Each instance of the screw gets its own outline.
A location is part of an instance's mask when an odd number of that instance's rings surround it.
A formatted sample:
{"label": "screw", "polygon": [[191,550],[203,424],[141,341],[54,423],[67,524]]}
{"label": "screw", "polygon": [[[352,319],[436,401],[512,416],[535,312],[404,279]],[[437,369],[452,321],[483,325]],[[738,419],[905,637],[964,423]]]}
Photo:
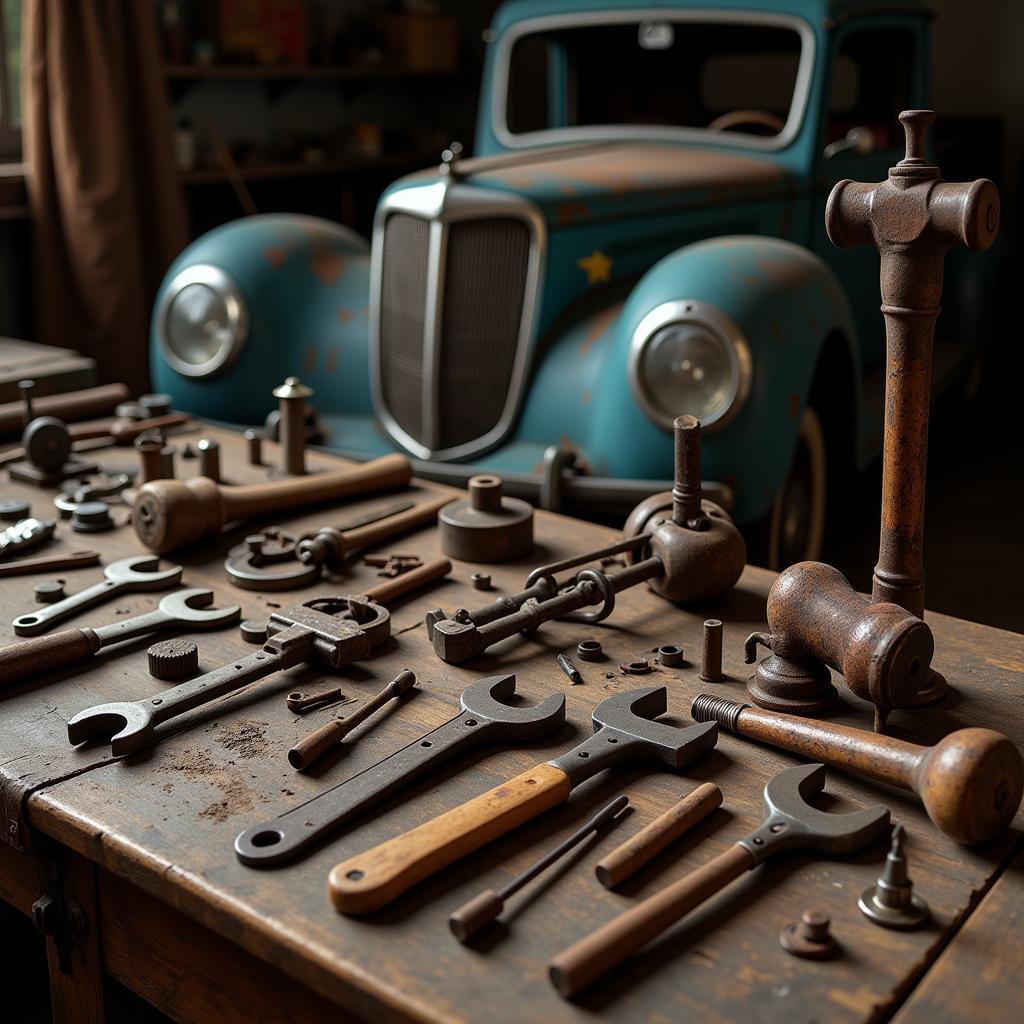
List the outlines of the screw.
{"label": "screw", "polygon": [[809,959],[827,959],[835,956],[839,951],[839,945],[830,933],[830,918],[822,911],[815,908],[804,910],[799,922],[790,923],[782,931],[779,936],[780,943],[786,951],[796,956]]}
{"label": "screw", "polygon": [[577,668],[565,654],[558,654],[557,661],[560,667],[574,685],[583,684],[583,679]]}
{"label": "screw", "polygon": [[32,400],[32,393],[35,387],[35,381],[30,379],[26,379],[17,382],[17,387],[21,397],[23,405],[23,426],[27,427],[30,422],[34,418]]}
{"label": "screw", "polygon": [[711,683],[719,682],[722,677],[721,667],[722,663],[723,626],[722,620],[714,619],[709,619],[704,621],[702,658],[699,676],[701,680]]}

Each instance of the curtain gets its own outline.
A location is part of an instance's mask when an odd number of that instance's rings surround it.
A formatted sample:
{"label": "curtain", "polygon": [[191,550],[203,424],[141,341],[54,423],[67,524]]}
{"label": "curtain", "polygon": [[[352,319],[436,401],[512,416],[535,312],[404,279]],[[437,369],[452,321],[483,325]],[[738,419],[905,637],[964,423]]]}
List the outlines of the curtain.
{"label": "curtain", "polygon": [[71,348],[96,359],[102,381],[123,381],[134,394],[148,389],[148,326],[152,300],[165,269],[187,241],[184,201],[173,160],[169,107],[162,76],[152,0],[26,0],[23,18],[23,143],[33,228],[37,340]]}

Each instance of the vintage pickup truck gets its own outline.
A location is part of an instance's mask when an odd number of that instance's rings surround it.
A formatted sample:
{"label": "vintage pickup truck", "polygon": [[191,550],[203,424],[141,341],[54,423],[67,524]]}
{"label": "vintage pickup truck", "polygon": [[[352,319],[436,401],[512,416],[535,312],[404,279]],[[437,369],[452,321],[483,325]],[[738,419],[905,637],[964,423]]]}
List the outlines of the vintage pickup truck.
{"label": "vintage pickup truck", "polygon": [[[818,554],[830,481],[847,479],[878,453],[881,437],[884,341],[874,249],[836,250],[824,235],[824,201],[838,178],[879,181],[904,152],[897,112],[927,105],[929,11],[922,5],[861,0],[738,0],[725,4],[610,0],[513,0],[500,8],[488,33],[474,159],[447,150],[441,165],[396,181],[379,202],[371,245],[337,224],[298,216],[253,216],[216,229],[191,245],[171,267],[155,303],[151,341],[154,384],[182,408],[223,421],[256,425],[272,407],[271,389],[290,373],[312,387],[329,447],[364,457],[398,449],[413,457],[420,475],[457,482],[481,470],[502,474],[508,490],[555,508],[614,515],[668,484],[672,460],[671,423],[682,412],[702,419],[705,487],[746,528],[756,558],[775,567]],[[965,379],[986,337],[993,261],[951,252],[936,350],[935,395]]]}

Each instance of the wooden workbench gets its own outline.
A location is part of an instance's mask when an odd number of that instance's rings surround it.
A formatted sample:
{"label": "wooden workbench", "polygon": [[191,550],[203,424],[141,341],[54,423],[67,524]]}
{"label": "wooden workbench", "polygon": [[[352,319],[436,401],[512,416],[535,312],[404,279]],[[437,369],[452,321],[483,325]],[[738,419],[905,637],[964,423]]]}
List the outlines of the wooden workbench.
{"label": "wooden workbench", "polygon": [[[147,675],[144,641],[102,653],[90,669],[51,676],[5,694],[0,706],[0,794],[7,845],[0,844],[0,896],[26,913],[42,892],[75,906],[73,936],[49,935],[55,1009],[65,1019],[103,1021],[101,973],[107,972],[174,1018],[189,1021],[347,1020],[583,1021],[598,1016],[617,1021],[805,1021],[920,1020],[976,999],[981,963],[1015,955],[1009,928],[1024,915],[1020,873],[1021,817],[1006,838],[982,850],[966,850],[939,833],[909,796],[829,771],[830,807],[884,802],[908,829],[912,879],[933,910],[933,924],[912,934],[882,930],[859,914],[856,897],[880,873],[885,843],[840,862],[797,856],[769,861],[573,1003],[558,998],[546,978],[551,955],[622,910],[725,849],[760,821],[764,782],[798,758],[723,734],[716,750],[678,775],[641,765],[620,767],[586,782],[566,803],[417,887],[387,910],[363,919],[341,917],[326,899],[326,876],[333,864],[567,749],[591,731],[590,711],[610,693],[658,683],[669,687],[669,719],[685,725],[692,696],[711,688],[696,677],[702,621],[711,614],[725,620],[725,679],[714,691],[743,699],[742,639],[760,627],[772,573],[749,567],[729,598],[695,612],[674,608],[642,588],[621,594],[611,620],[596,627],[551,622],[530,638],[514,638],[463,668],[436,659],[422,625],[427,608],[471,606],[493,598],[468,586],[475,567],[457,562],[448,582],[392,608],[393,642],[336,678],[345,694],[363,698],[407,666],[417,673],[417,688],[352,735],[336,756],[308,775],[291,770],[285,751],[334,711],[296,715],[285,709],[284,694],[321,683],[325,674],[309,669],[274,676],[191,714],[153,749],[123,761],[109,759],[109,744],[70,748],[64,723],[76,712],[107,699],[140,699],[166,686]],[[371,811],[305,859],[280,869],[256,870],[240,865],[231,849],[235,835],[332,787],[457,713],[460,690],[484,674],[514,672],[526,701],[565,691],[568,725],[551,740],[529,749],[484,749],[447,764]],[[993,725],[1022,745],[1024,637],[935,615],[936,665],[953,687],[939,708],[892,715],[893,732],[928,744],[961,725]],[[631,815],[512,900],[502,922],[465,948],[447,932],[447,913],[484,887],[499,888],[619,791],[630,796]],[[724,806],[615,893],[603,890],[592,874],[597,858],[705,779],[723,788]],[[244,618],[265,618],[270,608],[319,594],[356,592],[375,580],[374,570],[355,563],[350,575],[298,592],[260,594],[237,590],[225,581],[222,556],[247,533],[239,529],[182,556],[185,584],[213,586],[219,603],[242,603]],[[519,589],[530,565],[609,543],[614,534],[598,526],[538,512],[536,554],[525,564],[488,567],[499,593]],[[844,954],[830,963],[797,960],[780,949],[778,932],[811,905],[827,911]],[[105,534],[76,535],[64,525],[49,551],[95,546],[109,560],[142,550],[129,526]],[[587,635],[600,638],[609,657],[603,664],[578,663],[586,683],[572,687],[553,657]],[[617,666],[669,641],[686,647],[685,665],[634,678]],[[14,639],[9,619],[31,607],[35,577],[18,577],[0,585],[0,640]],[[225,478],[239,483],[265,479],[265,471],[246,466],[242,439],[211,427],[204,433],[220,440]],[[197,636],[204,671],[252,650],[233,629]],[[992,972],[985,1019],[1020,1019],[1021,1000],[1011,976]],[[96,625],[154,607],[162,594],[134,594],[84,614],[69,624]],[[287,520],[296,531],[333,522],[393,499],[377,497]],[[870,707],[843,691],[833,719],[870,729]],[[435,531],[420,531],[387,548],[428,558],[440,554]],[[4,484],[3,496],[26,496],[45,515],[51,496],[22,485]],[[71,592],[100,578],[99,568],[60,573]],[[104,468],[134,466],[131,449],[99,452]],[[314,452],[309,464],[323,468],[336,461]],[[178,460],[179,476],[195,473],[195,463]]]}

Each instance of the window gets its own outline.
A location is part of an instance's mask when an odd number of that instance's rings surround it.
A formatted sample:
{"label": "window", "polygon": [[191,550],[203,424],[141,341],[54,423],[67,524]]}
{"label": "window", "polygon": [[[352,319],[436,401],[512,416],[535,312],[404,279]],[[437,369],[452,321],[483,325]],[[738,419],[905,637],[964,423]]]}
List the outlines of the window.
{"label": "window", "polygon": [[773,24],[718,23],[659,21],[558,25],[523,36],[514,42],[509,60],[506,124],[510,134],[605,126],[655,126],[726,131],[749,136],[772,137],[782,133],[797,95],[803,41],[797,29]]}
{"label": "window", "polygon": [[21,41],[22,0],[0,0],[0,159],[19,159],[21,154]]}
{"label": "window", "polygon": [[853,31],[840,41],[832,72],[825,142],[829,143],[842,139],[852,127],[862,126],[870,129],[874,137],[874,148],[880,151],[903,147],[903,134],[897,119],[900,112],[914,106],[913,73],[916,66],[915,36],[907,29]]}

